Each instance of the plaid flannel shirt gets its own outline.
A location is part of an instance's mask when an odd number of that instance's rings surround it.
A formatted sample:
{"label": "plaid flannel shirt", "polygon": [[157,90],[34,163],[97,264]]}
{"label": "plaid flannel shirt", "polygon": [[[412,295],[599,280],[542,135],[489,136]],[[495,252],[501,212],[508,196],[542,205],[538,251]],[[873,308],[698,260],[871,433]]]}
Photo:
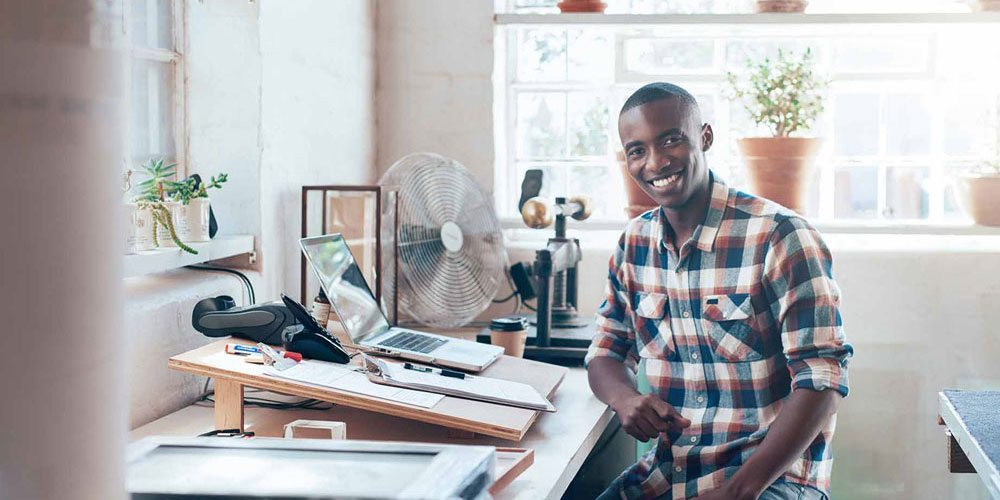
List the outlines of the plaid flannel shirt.
{"label": "plaid flannel shirt", "polygon": [[[729,188],[713,173],[710,205],[704,221],[674,257],[674,243],[665,234],[666,218],[656,209],[630,221],[610,261],[606,299],[597,316],[597,331],[585,361],[601,356],[617,359],[633,367],[641,359],[652,391],[693,422],[689,429],[661,434],[654,449],[622,474],[623,498],[688,498],[718,488],[742,465],[760,444],[793,388],[834,389],[846,397],[848,390],[847,361],[854,349],[845,341],[839,309],[839,289],[831,275],[832,257],[817,231],[795,213],[772,202]],[[835,416],[800,458],[783,474],[783,480],[814,487],[829,495],[832,463],[830,444],[835,429]]]}

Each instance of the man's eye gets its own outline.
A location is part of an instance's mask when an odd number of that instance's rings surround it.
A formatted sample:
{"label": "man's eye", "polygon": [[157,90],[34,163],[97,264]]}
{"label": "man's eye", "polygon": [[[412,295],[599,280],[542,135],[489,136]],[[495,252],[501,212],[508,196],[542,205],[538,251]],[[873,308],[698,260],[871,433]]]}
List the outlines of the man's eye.
{"label": "man's eye", "polygon": [[637,148],[630,150],[628,154],[629,156],[635,158],[635,157],[639,157],[643,154],[644,150],[640,148]]}
{"label": "man's eye", "polygon": [[672,145],[681,142],[681,137],[677,136],[672,136],[664,138],[663,143],[666,145]]}

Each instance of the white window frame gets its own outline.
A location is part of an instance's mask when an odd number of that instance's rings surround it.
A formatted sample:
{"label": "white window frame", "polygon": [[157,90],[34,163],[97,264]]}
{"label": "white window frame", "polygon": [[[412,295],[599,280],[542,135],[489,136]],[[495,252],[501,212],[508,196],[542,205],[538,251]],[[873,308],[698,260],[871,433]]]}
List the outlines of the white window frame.
{"label": "white window frame", "polygon": [[[619,14],[602,18],[595,23],[582,15],[563,15],[501,14],[497,16],[495,81],[501,88],[495,90],[496,142],[495,194],[497,209],[506,227],[523,227],[514,210],[519,188],[517,174],[516,101],[517,89],[573,90],[573,82],[562,82],[554,84],[517,82],[517,28],[548,27],[566,29],[617,29],[623,26],[654,27],[659,24],[670,24],[685,16],[692,24],[705,23],[710,24],[724,18],[725,24],[740,20],[746,23],[755,21],[750,15],[702,15],[686,16]],[[982,233],[981,229],[971,228],[968,220],[943,220],[945,188],[941,187],[950,175],[946,165],[941,120],[935,120],[931,133],[931,148],[915,166],[928,167],[930,181],[935,187],[928,192],[928,219],[885,219],[887,191],[885,187],[889,167],[903,167],[911,165],[886,153],[886,123],[880,119],[878,154],[868,157],[850,159],[852,164],[862,159],[878,169],[877,220],[834,218],[834,167],[847,164],[845,157],[826,157],[818,167],[820,171],[819,225],[839,230],[882,232],[887,229],[898,228],[903,232],[964,232]],[[987,22],[996,27],[1000,17],[988,14],[978,19],[972,19],[976,14],[933,15],[862,15],[825,15],[833,21],[861,24],[895,22],[898,31],[893,36],[924,36],[929,46],[926,66],[918,70],[894,72],[892,83],[882,84],[879,90],[881,108],[885,108],[886,85],[904,84],[923,94],[927,88],[941,83],[938,64],[942,55],[935,50],[944,46],[937,43],[938,34],[922,28],[921,24],[944,22],[954,24]],[[610,96],[623,84],[645,82],[666,78],[683,86],[720,83],[718,73],[723,66],[718,48],[714,52],[713,74],[676,76],[630,74],[624,68],[624,43],[629,37],[619,33],[614,36],[615,75],[614,81],[586,86],[587,90],[610,89]],[[831,131],[834,123],[833,98],[838,92],[884,76],[880,74],[836,73],[830,88],[830,96],[821,126]],[[620,227],[622,220],[610,219],[601,221],[589,221],[585,226],[597,229]],[[801,16],[787,24],[794,30],[804,31],[816,27],[808,23],[804,26],[794,24],[803,20]],[[720,130],[729,130],[728,117],[721,113],[714,120]],[[940,106],[931,99],[931,117],[941,114]],[[721,36],[714,39],[719,44],[738,36]],[[874,85],[864,84],[866,93],[872,92]],[[799,38],[782,33],[777,39]],[[951,166],[959,157],[946,156]],[[979,159],[971,156],[963,159],[971,163]],[[552,165],[560,160],[545,160]]]}
{"label": "white window frame", "polygon": [[[186,127],[185,68],[183,55],[186,49],[186,9],[184,0],[170,0],[172,50],[134,46],[131,39],[132,19],[132,0],[123,0],[123,28],[129,51],[129,59],[126,71],[127,106],[146,105],[152,109],[160,105],[156,100],[156,92],[150,92],[147,103],[132,103],[132,61],[141,60],[159,63],[168,63],[173,66],[172,91],[172,131],[171,136],[174,143],[175,158],[165,158],[165,162],[176,162],[176,178],[181,179],[187,176],[187,144]],[[133,164],[137,158],[132,144],[131,133],[132,124],[130,116],[126,129],[127,157],[124,161],[128,167],[134,170],[138,166]],[[158,141],[161,124],[152,124],[149,130],[150,143]],[[150,82],[159,80],[150,77]],[[152,3],[156,0],[148,0]]]}

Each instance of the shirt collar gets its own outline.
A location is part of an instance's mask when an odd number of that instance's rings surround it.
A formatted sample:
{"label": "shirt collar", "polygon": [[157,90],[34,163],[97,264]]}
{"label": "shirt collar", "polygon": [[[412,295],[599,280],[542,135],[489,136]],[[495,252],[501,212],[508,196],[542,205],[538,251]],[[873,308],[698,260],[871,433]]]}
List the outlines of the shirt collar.
{"label": "shirt collar", "polygon": [[[696,229],[692,236],[696,248],[705,252],[713,251],[715,241],[719,231],[730,196],[730,190],[728,186],[718,175],[710,171],[711,192],[710,203],[703,222]],[[658,220],[658,231],[657,238],[659,245],[665,246],[664,236],[668,222],[661,208],[654,213]]]}

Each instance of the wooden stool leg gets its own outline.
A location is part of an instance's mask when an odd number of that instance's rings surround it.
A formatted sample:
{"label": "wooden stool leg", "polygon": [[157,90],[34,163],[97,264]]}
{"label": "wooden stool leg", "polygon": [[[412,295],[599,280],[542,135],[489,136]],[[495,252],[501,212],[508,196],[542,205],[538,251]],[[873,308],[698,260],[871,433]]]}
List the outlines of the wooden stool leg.
{"label": "wooden stool leg", "polygon": [[215,381],[215,408],[214,412],[215,420],[215,427],[217,430],[228,429],[238,429],[242,432],[244,429],[244,410],[243,406],[244,386],[238,382],[227,380],[217,379]]}

